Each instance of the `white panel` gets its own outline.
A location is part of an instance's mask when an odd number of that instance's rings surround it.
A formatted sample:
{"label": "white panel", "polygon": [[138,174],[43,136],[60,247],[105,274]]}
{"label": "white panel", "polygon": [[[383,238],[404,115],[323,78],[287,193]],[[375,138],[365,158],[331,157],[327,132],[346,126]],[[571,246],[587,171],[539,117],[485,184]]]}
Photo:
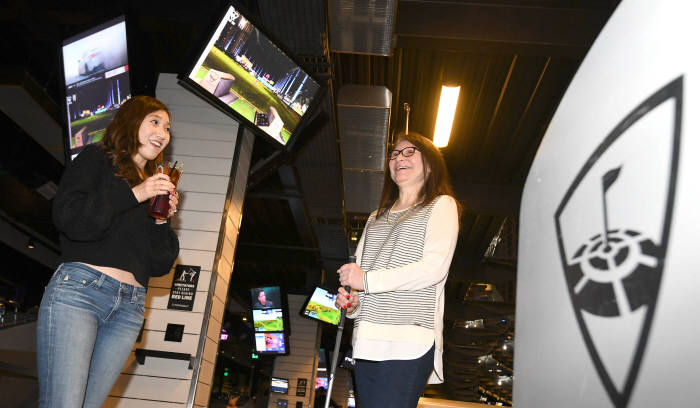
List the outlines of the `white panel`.
{"label": "white panel", "polygon": [[171,218],[171,225],[173,229],[185,229],[194,230],[209,231],[218,233],[220,229],[222,216],[220,213],[195,211],[179,210],[176,217]]}
{"label": "white panel", "polygon": [[[159,83],[157,98],[168,106],[170,109],[176,106],[180,107],[191,106],[202,108],[212,108],[210,104],[201,98],[193,94],[178,84],[175,84],[175,87],[169,89],[165,88],[161,89]],[[173,129],[175,135],[179,134],[179,128],[177,129]],[[177,121],[179,118],[172,118]]]}
{"label": "white panel", "polygon": [[226,198],[225,192],[220,194],[193,192],[186,192],[180,194],[180,207],[182,210],[203,211],[218,213],[220,217],[223,212]]}
{"label": "white panel", "polygon": [[[218,341],[220,340],[221,325],[220,321],[213,316],[211,316],[209,320],[207,331],[207,338]],[[222,319],[220,315],[218,319]]]}
{"label": "white panel", "polygon": [[202,270],[211,271],[214,264],[215,251],[206,250],[193,250],[180,248],[180,252],[176,264],[193,265],[201,266]]}
{"label": "white panel", "polygon": [[[219,264],[217,269],[218,273],[218,280],[222,280],[228,287],[229,281],[232,269],[232,265],[230,265],[222,256],[219,260]],[[227,276],[221,276],[225,274]]]}
{"label": "white panel", "polygon": [[228,290],[228,283],[223,279],[219,276],[219,277],[216,282],[216,285],[214,293],[217,298],[222,300],[224,301],[224,303],[227,298]]}
{"label": "white panel", "polygon": [[177,188],[186,193],[188,192],[211,193],[224,193],[228,190],[229,176],[217,176],[193,174],[188,174],[183,177]]}
{"label": "white panel", "polygon": [[[199,338],[199,334],[187,334],[183,335],[182,342],[177,342],[165,341],[164,338],[165,333],[160,331],[154,331],[144,330],[142,341],[138,343],[136,343],[134,348],[141,348],[155,350],[181,353],[196,354],[197,347]],[[156,357],[146,357],[147,360]]]}
{"label": "white panel", "polygon": [[216,361],[218,349],[218,343],[212,340],[213,339],[206,338],[205,343],[203,354],[203,359],[212,363],[215,363]]}
{"label": "white panel", "polygon": [[237,123],[236,121],[222,112],[209,106],[203,107],[195,107],[174,105],[169,107],[169,109],[176,122],[203,123],[212,123],[229,124],[233,125]]}
{"label": "white panel", "polygon": [[112,397],[109,396],[101,408],[185,408],[187,403],[182,403],[164,402],[135,399]]}
{"label": "white panel", "polygon": [[[152,288],[148,290],[146,300],[146,307],[150,309],[154,309],[167,310],[167,307],[169,298],[170,290],[166,288]],[[196,292],[192,312],[203,313],[205,308],[207,295],[207,291],[202,291],[200,292]]]}
{"label": "white panel", "polygon": [[[224,303],[218,298],[213,296],[212,301],[212,307],[210,316],[211,316],[217,320],[217,321],[221,322],[223,317],[224,307]],[[214,338],[218,338],[217,334],[217,337],[211,337]],[[217,332],[218,333],[218,329]]]}
{"label": "white panel", "polygon": [[[147,309],[145,315],[146,322],[145,327],[146,330],[165,332],[168,323],[185,325],[184,333],[189,334],[198,334],[200,331],[203,317],[203,313],[174,310]],[[204,293],[205,292],[200,292],[197,296]]]}
{"label": "white panel", "polygon": [[202,361],[200,371],[200,375],[198,381],[205,384],[212,384],[212,379],[214,371],[214,365],[211,363],[206,361]]}
{"label": "white panel", "polygon": [[161,358],[146,358],[143,365],[139,364],[135,357],[134,351],[129,356],[121,372],[127,374],[184,379],[191,379],[193,372],[189,367],[189,361]]}
{"label": "white panel", "polygon": [[242,214],[241,209],[237,208],[233,205],[232,204],[229,208],[227,215],[228,219],[236,229],[237,230],[241,229],[240,228],[241,221],[242,217]]}
{"label": "white panel", "polygon": [[168,402],[186,403],[187,401],[190,384],[191,380],[168,379],[164,378],[140,376],[136,376],[121,374],[117,380],[110,394],[114,396],[119,395],[130,398],[138,398]]}
{"label": "white panel", "polygon": [[238,124],[236,123],[229,124],[207,123],[190,123],[177,121],[173,130],[173,138],[178,138],[181,136],[188,139],[206,140],[231,142],[235,145],[238,129]]}
{"label": "white panel", "polygon": [[[174,269],[170,269],[172,270],[166,275],[162,277],[154,278],[149,279],[149,288],[160,288],[164,288],[170,290],[173,278]],[[200,273],[200,275],[196,291],[199,292],[205,292],[209,290],[209,284],[211,276],[211,272],[202,270]],[[191,265],[197,265],[192,263],[181,263],[184,264]],[[149,289],[147,296],[150,291]]]}
{"label": "white panel", "polygon": [[[226,158],[231,160],[236,146],[233,142],[210,140],[206,140],[182,137],[173,137],[165,151],[167,155],[177,155],[198,156],[200,160],[205,161],[209,158]],[[187,179],[187,162],[185,162],[183,180]]]}
{"label": "white panel", "polygon": [[165,156],[165,160],[172,161],[177,161],[184,164],[185,166],[183,170],[183,180],[191,174],[196,174],[215,175],[229,177],[231,169],[232,162],[230,158],[219,158],[209,157],[205,158],[192,156],[188,154],[179,153],[181,154],[168,154]]}
{"label": "white panel", "polygon": [[179,238],[180,247],[185,249],[204,250],[210,250],[215,251],[218,243],[218,233],[202,231],[182,230],[177,230],[176,232]]}
{"label": "white panel", "polygon": [[[221,256],[226,260],[229,265],[233,264],[234,256],[234,244],[231,240],[232,237],[235,241],[235,237],[238,235],[238,231],[232,227],[231,229],[227,228],[226,237],[223,241],[223,244]],[[229,223],[227,219],[227,227]]]}
{"label": "white panel", "polygon": [[197,389],[195,395],[194,403],[203,406],[207,406],[208,404],[211,391],[210,385],[199,382],[197,385]]}
{"label": "white panel", "polygon": [[227,233],[227,237],[231,240],[231,243],[235,249],[235,246],[238,238],[239,228],[240,224],[235,222],[235,217],[240,217],[240,215],[238,214],[232,216],[229,210],[229,214],[227,216],[225,225]]}

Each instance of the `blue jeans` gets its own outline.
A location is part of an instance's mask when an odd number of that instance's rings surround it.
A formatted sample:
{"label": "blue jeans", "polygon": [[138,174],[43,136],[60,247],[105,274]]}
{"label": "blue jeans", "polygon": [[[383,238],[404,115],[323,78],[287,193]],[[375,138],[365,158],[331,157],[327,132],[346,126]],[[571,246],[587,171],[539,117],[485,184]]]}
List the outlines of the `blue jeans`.
{"label": "blue jeans", "polygon": [[423,356],[412,360],[396,360],[374,361],[356,359],[354,373],[355,379],[357,404],[358,408],[405,408],[416,407],[419,399],[433,370],[435,345],[433,345]]}
{"label": "blue jeans", "polygon": [[121,371],[141,328],[144,312],[145,288],[126,284],[85,265],[71,262],[60,265],[47,286],[40,307],[37,338],[37,357],[40,394],[40,407],[101,407]]}

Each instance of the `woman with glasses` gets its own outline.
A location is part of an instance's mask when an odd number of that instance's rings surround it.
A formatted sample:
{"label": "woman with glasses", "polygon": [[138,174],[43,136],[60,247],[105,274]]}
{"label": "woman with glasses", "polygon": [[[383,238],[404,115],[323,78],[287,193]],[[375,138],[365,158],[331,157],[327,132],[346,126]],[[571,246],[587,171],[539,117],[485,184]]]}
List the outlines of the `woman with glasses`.
{"label": "woman with glasses", "polygon": [[415,407],[426,383],[443,383],[442,362],[442,339],[444,300],[444,287],[458,236],[460,207],[455,199],[448,177],[446,165],[440,152],[431,141],[419,134],[410,132],[400,134],[390,154],[379,208],[370,215],[356,251],[357,262],[343,265],[338,271],[341,285],[351,287],[351,294],[339,287],[336,306],[347,309],[348,317],[354,319],[353,348],[358,405],[364,408]]}

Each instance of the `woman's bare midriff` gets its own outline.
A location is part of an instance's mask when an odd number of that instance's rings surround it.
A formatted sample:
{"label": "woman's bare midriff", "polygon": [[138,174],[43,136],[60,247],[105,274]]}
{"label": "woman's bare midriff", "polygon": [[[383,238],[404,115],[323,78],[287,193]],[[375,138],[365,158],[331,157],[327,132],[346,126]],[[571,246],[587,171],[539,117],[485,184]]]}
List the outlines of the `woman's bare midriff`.
{"label": "woman's bare midriff", "polygon": [[94,265],[85,263],[81,263],[99,271],[104,274],[124,283],[139,287],[143,286],[135,280],[133,273],[123,270],[116,268],[101,266]]}

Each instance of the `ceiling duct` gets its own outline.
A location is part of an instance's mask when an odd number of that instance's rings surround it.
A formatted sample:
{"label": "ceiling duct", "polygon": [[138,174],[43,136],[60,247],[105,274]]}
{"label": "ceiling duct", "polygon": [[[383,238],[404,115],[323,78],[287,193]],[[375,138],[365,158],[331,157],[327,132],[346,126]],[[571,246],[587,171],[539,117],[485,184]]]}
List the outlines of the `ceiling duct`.
{"label": "ceiling duct", "polygon": [[330,48],[335,52],[382,55],[386,56],[391,55],[392,41],[396,4],[396,0],[329,0],[328,4]]}
{"label": "ceiling duct", "polygon": [[339,90],[337,101],[337,107],[345,192],[345,212],[370,213],[378,207],[383,181],[390,119],[391,93],[385,86],[346,85]]}

